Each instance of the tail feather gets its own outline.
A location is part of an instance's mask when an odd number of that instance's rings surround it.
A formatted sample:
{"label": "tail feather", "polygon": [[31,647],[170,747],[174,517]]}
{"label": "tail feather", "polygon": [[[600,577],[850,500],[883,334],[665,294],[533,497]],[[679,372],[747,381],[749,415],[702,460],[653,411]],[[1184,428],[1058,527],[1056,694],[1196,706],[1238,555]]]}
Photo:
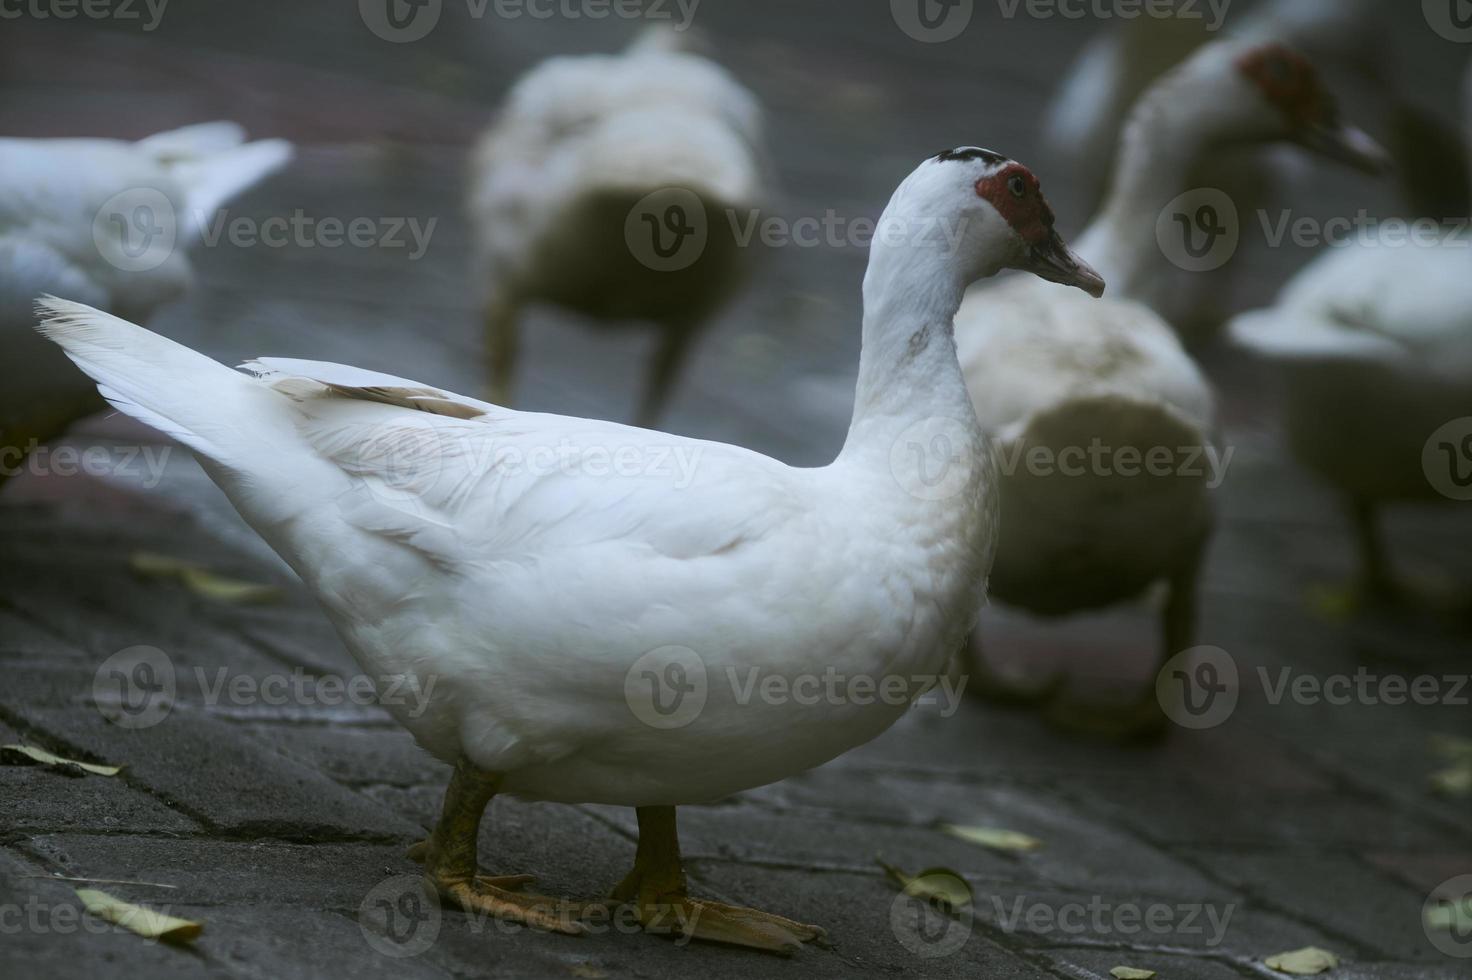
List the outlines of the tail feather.
{"label": "tail feather", "polygon": [[285,140],[270,139],[246,143],[244,129],[234,122],[217,121],[192,125],[154,135],[137,142],[137,147],[157,159],[175,179],[184,191],[186,207],[191,217],[189,237],[196,240],[212,214],[233,198],[285,165],[293,156],[293,145]]}
{"label": "tail feather", "polygon": [[247,457],[270,445],[270,413],[283,411],[284,399],[242,374],[188,348],[127,321],[88,306],[48,295],[37,300],[38,331],[61,347],[68,357],[97,383],[100,394],[118,410],[164,432],[209,459],[229,468],[240,468]]}

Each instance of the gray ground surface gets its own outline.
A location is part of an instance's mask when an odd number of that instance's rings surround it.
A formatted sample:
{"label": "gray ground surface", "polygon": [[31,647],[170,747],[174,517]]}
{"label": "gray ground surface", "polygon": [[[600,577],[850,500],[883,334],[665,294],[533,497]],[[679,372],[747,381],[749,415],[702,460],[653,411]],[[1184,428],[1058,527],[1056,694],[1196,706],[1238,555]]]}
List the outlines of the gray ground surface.
{"label": "gray ground surface", "polygon": [[[323,618],[181,450],[162,474],[20,478],[0,501],[0,738],[127,768],[115,779],[0,766],[0,971],[9,976],[755,976],[1098,977],[1122,963],[1201,980],[1266,975],[1261,957],[1312,943],[1343,957],[1335,978],[1465,978],[1472,962],[1438,952],[1421,926],[1422,905],[1441,882],[1472,871],[1467,804],[1430,793],[1434,734],[1472,734],[1467,705],[1273,704],[1258,675],[1467,676],[1467,625],[1422,614],[1326,620],[1304,598],[1312,586],[1346,576],[1352,556],[1332,498],[1289,463],[1276,430],[1272,379],[1218,350],[1205,360],[1224,393],[1227,444],[1236,450],[1206,577],[1201,641],[1230,651],[1244,675],[1241,705],[1226,724],[1133,749],[1061,737],[1032,715],[969,701],[950,717],[918,709],[884,737],[818,771],[683,814],[684,850],[700,891],[825,924],[837,945],[785,962],[738,950],[690,947],[616,928],[578,939],[519,931],[414,904],[406,848],[433,819],[446,776],[379,708],[339,703],[318,683],[356,670]],[[398,250],[211,247],[198,253],[199,287],[152,325],[229,363],[260,352],[347,361],[473,392],[483,376],[458,201],[464,150],[511,78],[549,53],[612,48],[629,32],[619,21],[472,18],[451,1],[436,32],[418,44],[388,45],[366,32],[352,3],[175,4],[154,32],[123,22],[0,21],[0,132],[130,136],[217,116],[299,142],[297,162],[232,207],[232,213],[439,218],[429,251],[416,262]],[[1004,19],[987,3],[959,41],[919,45],[897,30],[885,5],[706,1],[696,19],[768,106],[786,215],[876,215],[894,182],[928,152],[978,141],[1035,164],[1066,226],[1082,222],[1033,150],[1039,110],[1059,74],[1097,21]],[[856,356],[861,248],[781,249],[705,339],[667,422],[673,431],[736,442],[806,465],[831,458],[844,432]],[[605,893],[633,860],[632,812],[497,801],[481,836],[482,861],[495,871],[537,872],[540,890],[579,897]],[[630,413],[649,337],[595,332],[550,310],[530,324],[521,391],[526,407],[624,419]],[[1086,621],[1063,633],[998,616],[995,633],[1104,685],[1148,674],[1149,620],[1138,615]],[[131,731],[106,722],[95,684],[103,660],[135,644],[167,650],[180,687],[171,713],[156,725]],[[978,897],[953,953],[938,932],[918,940],[875,856],[912,871],[944,865],[968,877]],[[136,882],[102,887],[207,923],[191,950],[153,944],[79,918],[71,886],[54,875]],[[1469,513],[1446,508],[1396,513],[1390,532],[1404,565],[1472,582]],[[1394,37],[1406,90],[1447,113],[1467,50],[1440,40],[1409,7]],[[129,568],[139,549],[187,558],[240,578],[281,584],[281,603],[227,606]],[[1326,172],[1295,206],[1310,215],[1391,208],[1389,190]],[[996,854],[943,835],[939,822],[1010,827],[1044,841],[1029,855]],[[74,429],[70,445],[165,448],[157,437],[116,419]],[[1264,297],[1308,255],[1248,250],[1248,299]],[[305,679],[284,704],[207,693],[223,677]],[[1358,93],[1348,108],[1375,128],[1384,93]],[[1134,923],[1159,905],[1158,929]]]}

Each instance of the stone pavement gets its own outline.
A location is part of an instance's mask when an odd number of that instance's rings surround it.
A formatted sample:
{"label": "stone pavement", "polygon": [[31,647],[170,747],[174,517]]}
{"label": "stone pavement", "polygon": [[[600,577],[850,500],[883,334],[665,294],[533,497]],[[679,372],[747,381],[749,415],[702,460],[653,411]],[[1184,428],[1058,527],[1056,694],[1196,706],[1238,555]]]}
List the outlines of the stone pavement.
{"label": "stone pavement", "polygon": [[[1240,704],[1222,724],[1141,747],[1064,738],[1030,714],[976,701],[917,709],[884,737],[810,774],[682,813],[682,843],[699,892],[827,925],[836,947],[804,950],[793,960],[636,934],[616,923],[578,939],[514,929],[420,903],[406,849],[433,820],[447,775],[378,708],[343,696],[356,667],[288,571],[242,526],[186,454],[121,419],[87,421],[63,445],[109,449],[105,475],[69,475],[63,454],[7,486],[0,507],[0,739],[125,768],[113,778],[0,765],[0,976],[746,977],[750,976],[1105,977],[1116,964],[1151,968],[1168,980],[1270,976],[1262,957],[1314,944],[1341,956],[1332,978],[1445,980],[1472,975],[1472,958],[1449,955],[1423,929],[1422,907],[1443,883],[1472,871],[1467,802],[1431,793],[1435,736],[1472,737],[1472,715],[1453,687],[1472,670],[1467,624],[1424,614],[1329,620],[1305,601],[1311,586],[1344,577],[1352,559],[1331,498],[1289,463],[1275,429],[1272,379],[1237,358],[1211,351],[1207,365],[1225,393],[1226,443],[1235,450],[1205,584],[1201,641],[1229,651],[1242,677]],[[457,199],[464,149],[511,76],[553,51],[610,48],[628,31],[614,22],[479,21],[447,24],[420,44],[387,45],[367,35],[351,4],[171,7],[154,33],[109,22],[4,21],[0,28],[0,131],[128,136],[222,115],[300,143],[298,162],[232,208],[232,215],[405,216],[439,219],[429,251],[414,262],[402,250],[216,247],[199,252],[200,287],[153,325],[228,362],[262,352],[346,360],[473,392],[481,376]],[[919,45],[898,32],[881,2],[827,14],[824,6],[708,1],[697,20],[768,105],[787,215],[874,215],[892,183],[928,151],[967,141],[991,143],[1028,161],[1041,100],[1092,25],[987,16],[953,45]],[[781,249],[702,346],[669,421],[673,430],[742,443],[799,464],[825,461],[842,437],[857,349],[857,294],[862,248]],[[583,898],[607,892],[633,860],[632,812],[497,800],[481,834],[482,861],[494,872],[536,872],[540,891]],[[624,418],[632,405],[646,337],[596,335],[549,311],[529,328],[522,400],[528,407]],[[1148,676],[1149,620],[1125,614],[1046,631],[995,610],[988,628],[1103,688]],[[1390,536],[1405,565],[1472,583],[1472,519],[1464,508],[1397,512]],[[191,948],[150,943],[85,918],[65,876],[116,882],[97,887],[207,924]],[[146,727],[117,725],[119,681],[102,667],[117,652],[141,646],[164,651],[177,690],[167,714]],[[1436,678],[1439,705],[1273,699],[1284,669],[1292,680]],[[131,567],[143,551],[194,561],[224,576],[280,585],[279,602],[223,604]],[[1411,90],[1447,111],[1459,56],[1409,15],[1395,38]],[[964,876],[976,894],[972,912],[945,921],[896,894],[875,859],[912,871],[944,866]],[[1308,213],[1387,205],[1388,193],[1333,173],[1315,182]],[[943,833],[941,823],[1003,827],[1042,841],[1029,853],[989,851]],[[1246,254],[1252,295],[1265,297],[1306,253]],[[1068,189],[1048,187],[1066,222]]]}

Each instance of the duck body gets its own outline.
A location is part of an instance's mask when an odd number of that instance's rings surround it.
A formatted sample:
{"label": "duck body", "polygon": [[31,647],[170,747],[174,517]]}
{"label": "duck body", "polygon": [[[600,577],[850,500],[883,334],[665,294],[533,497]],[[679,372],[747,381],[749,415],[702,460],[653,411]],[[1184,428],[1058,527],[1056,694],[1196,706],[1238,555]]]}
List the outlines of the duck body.
{"label": "duck body", "polygon": [[[603,422],[513,411],[406,380],[339,365],[271,358],[249,363],[250,377],[98,310],[49,297],[40,329],[95,381],[112,405],[188,444],[247,521],[299,572],[388,706],[425,749],[455,764],[441,818],[429,840],[411,850],[442,899],[463,909],[566,933],[583,931],[554,900],[521,892],[526,876],[486,877],[477,868],[480,817],[495,794],[636,806],[640,837],[633,870],[613,892],[650,931],[669,932],[672,909],[685,935],[789,954],[824,931],[777,915],[691,898],[679,857],[674,808],[775,780],[821,763],[885,730],[938,676],[975,621],[996,539],[995,460],[970,404],[952,329],[967,284],[1014,267],[1100,294],[1104,283],[1063,244],[1032,173],[995,152],[966,146],[936,155],[903,180],[883,214],[864,280],[863,340],[851,427],[832,465],[800,470],[744,449]],[[664,694],[694,697],[688,717],[661,721],[685,701]],[[939,227],[960,229],[954,240],[935,241]]]}
{"label": "duck body", "polygon": [[762,112],[751,94],[715,62],[682,49],[679,36],[657,27],[620,54],[553,58],[518,81],[498,118],[478,144],[472,160],[468,206],[475,237],[475,271],[480,276],[493,364],[493,400],[507,402],[517,354],[516,323],[527,304],[550,303],[585,315],[593,326],[623,328],[642,322],[655,324],[663,334],[641,406],[641,424],[655,422],[694,335],[747,278],[751,249],[743,248],[736,231],[764,201]]}
{"label": "duck body", "polygon": [[[434,477],[462,507],[422,525],[362,487],[361,478],[321,465],[309,498],[285,521],[247,488],[226,484],[238,508],[302,574],[367,675],[427,696],[387,706],[429,752],[450,762],[464,753],[482,769],[507,773],[502,791],[540,800],[635,805],[704,802],[806,770],[874,737],[903,715],[909,700],[867,701],[845,695],[814,705],[786,696],[765,700],[761,685],[773,678],[903,678],[911,696],[940,671],[969,628],[988,561],[995,511],[978,466],[970,505],[960,510],[916,499],[900,490],[884,458],[846,458],[823,469],[793,469],[754,452],[617,425],[487,409],[472,420],[434,420],[406,432],[527,460],[553,445],[570,460],[631,453],[646,462],[669,455],[667,471],[632,477],[445,470]],[[643,723],[629,699],[654,693],[634,671],[644,655],[670,647],[705,701],[690,723],[663,729]],[[321,448],[360,425],[376,432],[403,409],[329,398],[308,406],[295,432]],[[446,542],[441,522],[478,530]],[[418,388],[412,383],[381,377],[374,386]],[[335,366],[308,365],[312,377],[331,376]],[[656,657],[654,681],[661,683],[665,662]],[[267,374],[268,384],[303,380]]]}
{"label": "duck body", "polygon": [[[1139,303],[1106,299],[1077,305],[1068,294],[1028,280],[1013,279],[978,297],[978,317],[985,316],[986,330],[958,329],[961,361],[982,427],[993,435],[1000,464],[1001,527],[990,592],[1002,601],[1040,614],[1053,615],[1100,607],[1132,598],[1182,565],[1211,526],[1206,489],[1215,408],[1211,389],[1168,325]],[[1149,452],[1159,446],[1169,451],[1171,474],[1155,476],[1141,468]],[[1003,365],[1006,371],[987,370],[985,365]]]}
{"label": "duck body", "polygon": [[1233,340],[1275,363],[1283,374],[1286,396],[1285,426],[1295,457],[1356,500],[1385,502],[1435,498],[1437,492],[1424,473],[1422,457],[1428,438],[1445,423],[1472,413],[1472,257],[1463,241],[1381,248],[1357,244],[1329,249],[1286,286],[1275,307],[1239,316],[1232,324]]}
{"label": "duck body", "polygon": [[[198,235],[196,216],[207,213],[285,163],[291,152],[289,144],[274,140],[245,144],[243,133],[232,123],[207,123],[159,134],[137,142],[105,139],[0,139],[0,172],[5,173],[5,190],[0,195],[0,352],[7,363],[24,365],[24,370],[7,372],[0,408],[0,443],[20,448],[55,435],[71,421],[103,406],[95,391],[56,348],[33,331],[35,297],[52,293],[140,320],[187,290],[193,274],[185,251]],[[155,242],[167,244],[145,251]]]}

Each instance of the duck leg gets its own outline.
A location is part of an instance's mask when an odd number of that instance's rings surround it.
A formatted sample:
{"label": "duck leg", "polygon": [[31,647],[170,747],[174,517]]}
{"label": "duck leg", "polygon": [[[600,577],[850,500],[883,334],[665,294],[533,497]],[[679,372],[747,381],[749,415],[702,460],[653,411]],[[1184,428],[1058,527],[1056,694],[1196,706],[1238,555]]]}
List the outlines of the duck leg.
{"label": "duck leg", "polygon": [[574,935],[585,931],[579,921],[586,907],[516,890],[533,879],[531,875],[488,876],[478,873],[477,844],[481,817],[501,782],[500,774],[481,771],[463,758],[456,765],[445,798],[442,815],[430,839],[411,848],[408,856],[423,862],[427,879],[433,884],[441,900],[470,913],[518,922],[533,928]]}
{"label": "duck leg", "polygon": [[614,889],[611,897],[618,902],[633,905],[645,930],[657,934],[673,934],[748,947],[788,955],[800,950],[802,942],[827,940],[822,928],[803,924],[770,913],[689,897],[680,854],[676,828],[676,812],[673,806],[637,807],[639,834],[634,870]]}
{"label": "duck leg", "polygon": [[519,355],[519,303],[501,298],[493,298],[487,302],[484,312],[484,327],[490,362],[490,384],[487,401],[510,408],[514,384],[515,370]]}
{"label": "duck leg", "polygon": [[674,387],[680,370],[686,360],[696,328],[688,323],[677,321],[663,325],[661,337],[651,365],[634,424],[643,428],[655,428],[659,423]]}
{"label": "duck leg", "polygon": [[1077,733],[1120,739],[1153,739],[1163,736],[1169,729],[1169,719],[1157,695],[1156,676],[1170,658],[1193,645],[1195,639],[1199,577],[1210,530],[1200,535],[1168,578],[1166,600],[1161,613],[1161,641],[1152,678],[1134,702],[1113,707],[1106,707],[1058,698],[1050,704],[1047,713],[1048,720],[1057,727]]}

